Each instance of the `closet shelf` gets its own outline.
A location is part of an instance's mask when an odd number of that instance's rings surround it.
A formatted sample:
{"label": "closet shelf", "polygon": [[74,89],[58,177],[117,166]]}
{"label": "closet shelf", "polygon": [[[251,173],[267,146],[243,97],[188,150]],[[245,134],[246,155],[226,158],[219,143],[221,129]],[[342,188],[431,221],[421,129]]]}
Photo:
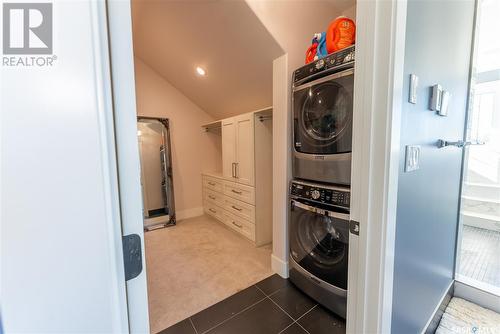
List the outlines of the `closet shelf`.
{"label": "closet shelf", "polygon": [[222,125],[222,121],[220,120],[212,122],[202,125],[202,127],[206,133],[207,132],[213,130],[220,130]]}
{"label": "closet shelf", "polygon": [[268,107],[261,109],[254,112],[254,113],[258,120],[262,122],[267,120],[271,120],[272,118],[272,114],[273,110],[272,107]]}

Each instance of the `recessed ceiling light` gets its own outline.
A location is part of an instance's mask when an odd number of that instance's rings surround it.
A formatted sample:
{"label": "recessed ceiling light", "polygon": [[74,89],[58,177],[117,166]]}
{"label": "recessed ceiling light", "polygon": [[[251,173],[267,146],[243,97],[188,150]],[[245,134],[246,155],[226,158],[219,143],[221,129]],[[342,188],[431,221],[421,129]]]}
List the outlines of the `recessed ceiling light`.
{"label": "recessed ceiling light", "polygon": [[198,66],[197,68],[196,66],[196,71],[198,75],[203,76],[207,75],[206,74],[205,68],[204,70],[203,68]]}

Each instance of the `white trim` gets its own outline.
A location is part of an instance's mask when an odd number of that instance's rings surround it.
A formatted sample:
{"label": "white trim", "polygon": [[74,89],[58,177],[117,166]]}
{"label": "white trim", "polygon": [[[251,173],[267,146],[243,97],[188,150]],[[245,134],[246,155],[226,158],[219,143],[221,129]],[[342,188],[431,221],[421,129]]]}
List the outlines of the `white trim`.
{"label": "white trim", "polygon": [[140,166],[137,133],[137,120],[135,90],[134,65],[132,37],[132,26],[130,1],[114,1],[107,1],[109,37],[109,44],[112,80],[117,159],[118,163],[118,177],[120,192],[120,199],[122,223],[122,230],[124,235],[133,234],[139,235],[142,241],[142,250],[143,270],[141,274],[135,278],[127,281],[127,296],[129,331],[133,333],[149,333],[149,321],[147,287],[146,268],[144,245],[143,216],[143,205],[140,180]]}
{"label": "white trim", "polygon": [[283,277],[288,277],[288,256],[289,252],[288,239],[288,192],[289,182],[291,175],[291,118],[290,105],[291,77],[289,76],[288,61],[288,55],[284,54],[273,61],[273,182],[273,254],[271,259],[273,270]]}
{"label": "white trim", "polygon": [[359,1],[357,5],[357,24],[354,99],[352,174],[351,195],[351,218],[360,222],[360,233],[357,242],[350,242],[350,251],[358,255],[356,264],[350,265],[349,272],[348,303],[347,332],[354,333],[389,333],[391,329],[394,252],[396,217],[401,115],[406,19],[406,1]]}
{"label": "white trim", "polygon": [[483,307],[494,311],[500,313],[500,296],[486,291],[481,288],[482,287],[477,288],[469,284],[461,277],[460,279],[464,281],[455,280],[454,291],[454,297],[462,298]]}
{"label": "white trim", "polygon": [[444,301],[454,284],[454,281],[452,280],[447,287],[444,292],[440,299],[439,303],[436,306],[426,324],[421,332],[421,334],[426,333],[426,332],[437,314],[441,307]]}
{"label": "white trim", "polygon": [[90,2],[92,22],[91,22],[94,52],[94,66],[96,82],[96,91],[101,150],[103,165],[103,180],[105,195],[105,205],[108,225],[107,229],[110,242],[110,254],[116,255],[110,259],[114,276],[111,289],[114,293],[113,298],[118,310],[113,314],[117,317],[111,321],[120,327],[115,328],[116,332],[128,333],[128,318],[126,288],[124,273],[124,269],[121,232],[119,192],[117,180],[117,166],[115,145],[113,111],[109,56],[108,49],[106,7],[104,2]]}
{"label": "white trim", "polygon": [[288,261],[284,261],[272,254],[271,257],[271,267],[273,271],[274,272],[278,274],[282,277],[284,278],[288,278],[289,276],[289,265]]}
{"label": "white trim", "polygon": [[176,212],[176,221],[179,221],[191,218],[200,216],[204,214],[204,211],[203,207],[194,207],[196,208],[192,208],[179,211]]}

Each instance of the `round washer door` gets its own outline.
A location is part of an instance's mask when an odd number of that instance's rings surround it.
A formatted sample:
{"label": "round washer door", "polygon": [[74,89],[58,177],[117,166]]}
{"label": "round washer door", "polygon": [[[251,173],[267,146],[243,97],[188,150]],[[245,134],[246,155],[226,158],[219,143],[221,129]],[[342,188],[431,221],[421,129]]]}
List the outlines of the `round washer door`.
{"label": "round washer door", "polygon": [[301,111],[301,130],[305,136],[310,138],[319,145],[329,145],[339,138],[347,128],[351,120],[352,108],[352,97],[345,87],[335,81],[327,82],[311,87],[308,92],[308,96],[304,102]]}
{"label": "round washer door", "polygon": [[316,213],[294,206],[292,201],[291,211],[290,242],[290,247],[292,258],[303,268],[315,276],[333,285],[343,289],[347,289],[348,238],[348,226],[346,221]]}
{"label": "round washer door", "polygon": [[348,70],[340,76],[327,81],[320,81],[316,84],[308,85],[303,88],[299,88],[293,93],[294,123],[294,135],[295,149],[297,152],[313,154],[333,154],[350,152],[352,148],[353,83],[354,77],[352,70]]}

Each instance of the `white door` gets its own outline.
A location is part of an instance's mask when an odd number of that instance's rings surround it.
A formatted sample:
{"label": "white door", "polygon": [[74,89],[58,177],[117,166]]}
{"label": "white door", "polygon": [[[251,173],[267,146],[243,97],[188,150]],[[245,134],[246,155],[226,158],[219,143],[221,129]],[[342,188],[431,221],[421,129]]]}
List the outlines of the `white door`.
{"label": "white door", "polygon": [[249,185],[254,185],[254,114],[252,113],[236,116],[236,161],[235,172],[237,181]]}
{"label": "white door", "polygon": [[[105,3],[90,1],[55,1],[38,12],[38,4],[12,4],[13,10],[3,7],[4,17],[14,12],[27,14],[31,8],[42,17],[37,24],[43,24],[53,18],[56,29],[47,28],[48,38],[53,37],[54,55],[39,55],[53,60],[52,65],[46,63],[25,67],[21,66],[2,67],[1,74],[1,178],[1,298],[0,302],[2,330],[8,333],[129,333],[120,221],[109,75],[106,63],[108,48],[106,44]],[[138,206],[141,206],[139,174],[137,169]],[[26,57],[15,55],[19,60]],[[139,209],[138,214],[140,224],[141,214]],[[137,150],[137,141],[133,139]]]}
{"label": "white door", "polygon": [[222,154],[223,176],[229,178],[235,178],[236,158],[236,126],[235,124],[236,118],[230,118],[222,121]]}

